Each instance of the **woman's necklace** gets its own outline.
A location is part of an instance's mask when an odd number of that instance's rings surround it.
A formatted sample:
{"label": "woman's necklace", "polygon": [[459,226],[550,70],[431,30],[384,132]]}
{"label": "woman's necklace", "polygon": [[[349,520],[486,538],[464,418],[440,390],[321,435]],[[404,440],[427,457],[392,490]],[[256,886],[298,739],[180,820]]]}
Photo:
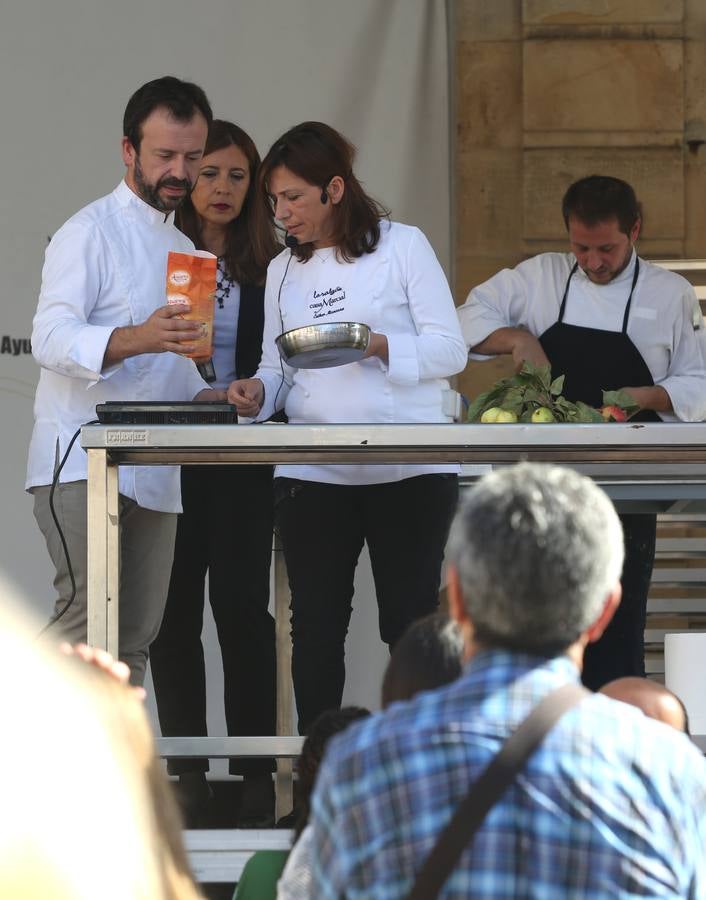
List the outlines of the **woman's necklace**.
{"label": "woman's necklace", "polygon": [[217,272],[216,291],[215,296],[220,309],[224,309],[224,304],[230,294],[232,286],[232,282],[226,273],[224,257],[218,257],[217,266]]}
{"label": "woman's necklace", "polygon": [[323,248],[314,250],[314,254],[321,262],[325,262],[333,256],[335,252],[336,247],[327,247]]}

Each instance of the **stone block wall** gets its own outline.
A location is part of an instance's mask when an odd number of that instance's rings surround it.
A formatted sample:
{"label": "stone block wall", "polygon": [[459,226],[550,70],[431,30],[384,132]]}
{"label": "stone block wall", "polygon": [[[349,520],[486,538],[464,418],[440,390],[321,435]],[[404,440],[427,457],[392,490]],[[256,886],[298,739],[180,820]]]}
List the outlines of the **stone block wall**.
{"label": "stone block wall", "polygon": [[[455,0],[456,129],[456,198],[455,297],[461,303],[470,289],[501,268],[541,251],[566,249],[564,225],[560,213],[560,198],[571,181],[591,173],[612,174],[632,182],[643,204],[645,217],[639,252],[650,258],[706,258],[706,2],[699,0]],[[470,397],[512,369],[505,359],[470,364],[459,380],[461,390]]]}

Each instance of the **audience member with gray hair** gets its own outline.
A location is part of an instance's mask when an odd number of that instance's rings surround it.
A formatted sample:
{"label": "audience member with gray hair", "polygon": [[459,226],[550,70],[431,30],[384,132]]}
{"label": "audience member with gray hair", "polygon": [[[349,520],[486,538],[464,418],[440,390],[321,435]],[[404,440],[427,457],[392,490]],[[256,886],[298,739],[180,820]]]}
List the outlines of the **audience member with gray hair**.
{"label": "audience member with gray hair", "polygon": [[[467,665],[460,677],[440,690],[425,692],[355,725],[328,746],[312,801],[311,832],[312,897],[408,897],[418,873],[458,805],[503,744],[540,701],[564,685],[578,684],[585,647],[600,638],[619,603],[623,551],[620,525],[610,501],[596,485],[574,471],[546,465],[523,464],[488,474],[466,495],[452,529],[448,588],[450,612],[463,633]],[[463,851],[438,896],[506,897],[706,897],[706,763],[687,737],[601,694],[588,694],[558,720],[484,818],[472,841],[462,842]]]}
{"label": "audience member with gray hair", "polygon": [[474,490],[472,501],[462,506],[451,531],[448,554],[457,569],[464,600],[478,642],[550,655],[564,650],[599,617],[607,597],[619,582],[623,559],[623,540],[620,522],[608,497],[587,479],[577,478],[573,470],[556,467],[535,468],[521,465],[483,479]]}

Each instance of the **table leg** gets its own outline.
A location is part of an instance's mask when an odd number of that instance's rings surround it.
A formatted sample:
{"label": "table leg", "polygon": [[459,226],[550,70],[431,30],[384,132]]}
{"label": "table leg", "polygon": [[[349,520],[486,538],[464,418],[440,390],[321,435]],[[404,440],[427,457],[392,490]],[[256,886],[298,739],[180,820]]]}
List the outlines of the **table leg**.
{"label": "table leg", "polygon": [[[277,736],[293,735],[293,693],[291,675],[290,594],[283,550],[279,538],[274,536],[274,596],[276,631],[277,683]],[[291,811],[293,804],[293,762],[291,758],[278,758],[276,780],[276,805],[275,814],[277,820]]]}
{"label": "table leg", "polygon": [[87,453],[88,459],[88,497],[87,514],[88,530],[87,553],[88,570],[87,587],[87,636],[89,645],[105,649],[118,658],[119,536],[118,493],[118,467],[108,464],[107,451],[103,449],[89,449]]}

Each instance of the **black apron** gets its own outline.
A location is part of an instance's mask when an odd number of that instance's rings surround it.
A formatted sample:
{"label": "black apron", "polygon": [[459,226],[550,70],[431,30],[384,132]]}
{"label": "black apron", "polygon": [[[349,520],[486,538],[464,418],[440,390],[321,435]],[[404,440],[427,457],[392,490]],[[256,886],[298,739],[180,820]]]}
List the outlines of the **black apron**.
{"label": "black apron", "polygon": [[[653,378],[641,354],[627,334],[627,327],[632,299],[639,273],[639,259],[636,258],[634,274],[624,313],[621,332],[616,332],[567,324],[563,321],[571,280],[578,267],[578,262],[574,265],[567,280],[557,321],[544,332],[539,339],[543,349],[551,364],[552,379],[564,374],[565,378],[562,394],[572,402],[581,401],[597,408],[602,405],[602,390],[616,390],[626,386],[654,386]],[[661,421],[654,411],[644,409],[630,421]]]}
{"label": "black apron", "polygon": [[[641,354],[627,334],[627,327],[632,299],[639,273],[639,259],[636,258],[634,274],[624,313],[622,328],[619,332],[566,324],[564,318],[571,280],[578,267],[576,262],[568,277],[561,303],[558,320],[541,335],[539,340],[551,365],[552,379],[565,375],[562,395],[573,402],[582,401],[594,407],[602,406],[602,390],[616,390],[626,386],[653,386],[654,380]],[[595,690],[612,679],[629,675],[644,676],[644,632],[647,598],[654,559],[656,530],[656,515],[621,515],[626,547],[626,553],[622,576],[623,597],[617,613],[599,642],[588,647],[585,655],[583,677],[585,685]],[[661,421],[654,411],[644,409],[630,421],[655,422]]]}

